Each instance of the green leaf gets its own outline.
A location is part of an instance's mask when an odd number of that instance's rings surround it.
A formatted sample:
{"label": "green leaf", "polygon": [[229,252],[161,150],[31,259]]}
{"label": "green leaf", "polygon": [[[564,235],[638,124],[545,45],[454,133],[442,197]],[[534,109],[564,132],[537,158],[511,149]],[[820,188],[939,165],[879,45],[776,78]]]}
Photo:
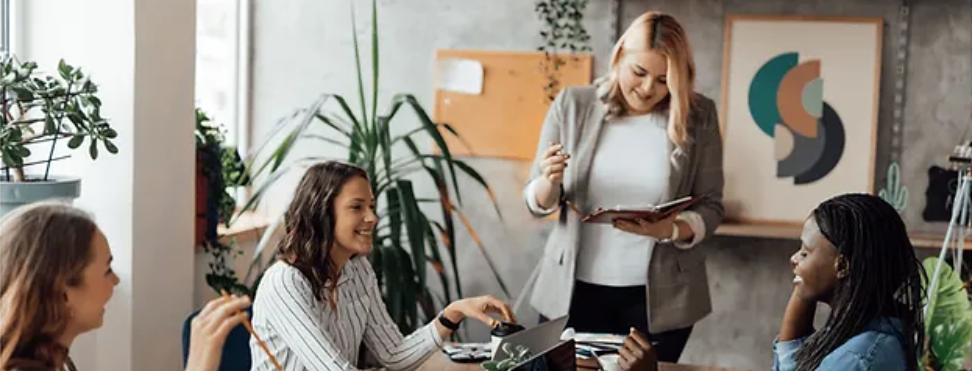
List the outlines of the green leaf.
{"label": "green leaf", "polygon": [[404,220],[411,249],[410,253],[413,260],[413,265],[417,274],[419,287],[425,287],[426,274],[425,269],[426,262],[424,250],[425,244],[425,234],[428,224],[418,205],[415,200],[414,190],[411,181],[399,179],[396,186],[400,198],[404,207]]}
{"label": "green leaf", "polygon": [[14,152],[18,157],[25,158],[29,157],[32,153],[30,149],[26,147],[20,146],[22,147],[14,147]]}
{"label": "green leaf", "polygon": [[378,23],[377,0],[372,0],[372,36],[371,40],[372,46],[372,104],[371,117],[376,117],[378,93],[379,73],[379,60],[378,27]]}
{"label": "green leaf", "polygon": [[117,133],[114,129],[110,129],[110,128],[105,130],[104,135],[107,138],[111,139],[115,139],[117,137]]}
{"label": "green leaf", "polygon": [[428,260],[429,260],[440,279],[440,284],[442,285],[445,296],[445,303],[452,303],[452,298],[450,288],[449,281],[446,275],[445,266],[439,250],[438,242],[435,237],[435,233],[432,228],[433,222],[426,223],[426,238],[428,245],[428,253],[431,255]]}
{"label": "green leaf", "polygon": [[387,290],[383,293],[386,295],[385,300],[389,314],[401,328],[402,327],[403,309],[403,292],[407,288],[402,285],[404,275],[398,262],[404,259],[400,256],[397,248],[393,247],[382,248],[384,253],[382,257],[390,263],[382,265],[385,277],[385,283],[386,287],[393,287],[398,286],[398,290]]}
{"label": "green leaf", "polygon": [[321,135],[313,134],[305,134],[302,138],[316,140],[335,145],[344,148],[348,148],[349,144],[338,141]]}
{"label": "green leaf", "polygon": [[367,123],[369,122],[367,113],[363,79],[357,33],[354,8],[353,2],[349,0],[351,4],[351,27],[356,71],[358,87],[358,93],[360,101],[361,115],[361,119],[364,124],[364,128],[367,128]]}
{"label": "green leaf", "polygon": [[401,196],[400,192],[387,192],[385,195],[388,205],[388,217],[389,219],[388,226],[390,230],[390,239],[393,246],[401,246],[401,236],[402,216],[401,214],[406,207],[402,205]]}
{"label": "green leaf", "polygon": [[51,135],[57,133],[57,128],[53,118],[54,117],[48,116],[46,117],[45,118],[45,129],[44,133],[47,135]]}
{"label": "green leaf", "polygon": [[96,160],[98,156],[98,154],[97,141],[93,140],[90,142],[89,149],[89,153],[92,160]]}
{"label": "green leaf", "polygon": [[72,137],[68,143],[68,147],[71,149],[75,149],[79,147],[83,142],[84,140],[84,136],[82,135],[76,135]]}
{"label": "green leaf", "polygon": [[426,128],[426,132],[431,136],[440,150],[448,168],[449,166],[449,171],[458,202],[461,206],[462,202],[461,194],[456,176],[455,169],[451,154],[449,148],[441,134],[426,112],[412,95],[408,94],[398,94],[393,100],[390,112],[387,116],[390,120],[402,105],[406,104],[411,107],[419,118],[422,125]]}
{"label": "green leaf", "polygon": [[58,64],[58,70],[61,77],[66,80],[71,80],[71,75],[73,71],[71,66],[66,63],[64,59],[61,59]]}
{"label": "green leaf", "polygon": [[969,351],[969,345],[972,340],[972,310],[969,306],[969,300],[961,278],[947,263],[942,262],[941,270],[938,276],[937,286],[933,289],[927,286],[934,275],[936,267],[940,260],[936,257],[929,257],[923,261],[923,266],[929,277],[923,283],[929,296],[928,309],[925,319],[925,332],[929,335],[932,362],[943,366],[942,370],[958,370]]}
{"label": "green leaf", "polygon": [[118,152],[118,148],[110,141],[106,140],[105,139],[104,144],[108,152],[112,154],[117,154]]}

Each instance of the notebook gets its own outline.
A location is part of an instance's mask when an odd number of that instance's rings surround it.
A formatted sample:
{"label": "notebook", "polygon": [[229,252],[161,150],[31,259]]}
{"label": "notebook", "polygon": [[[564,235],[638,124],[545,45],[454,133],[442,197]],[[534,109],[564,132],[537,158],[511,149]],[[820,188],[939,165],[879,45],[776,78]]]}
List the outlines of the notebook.
{"label": "notebook", "polygon": [[582,218],[582,222],[589,223],[605,223],[610,224],[616,219],[632,220],[639,219],[644,219],[652,223],[670,216],[695,204],[704,198],[704,196],[691,197],[687,196],[672,201],[657,205],[638,205],[618,206],[611,208],[600,207],[594,212]]}

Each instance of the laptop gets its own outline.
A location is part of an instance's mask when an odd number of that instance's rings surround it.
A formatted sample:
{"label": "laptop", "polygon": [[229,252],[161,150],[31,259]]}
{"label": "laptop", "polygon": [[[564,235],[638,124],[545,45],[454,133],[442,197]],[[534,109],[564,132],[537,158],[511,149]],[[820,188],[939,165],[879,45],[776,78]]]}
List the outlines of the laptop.
{"label": "laptop", "polygon": [[[553,349],[561,343],[561,336],[566,326],[568,319],[567,315],[542,323],[534,327],[523,330],[507,336],[500,340],[497,349],[493,349],[492,360],[497,361],[503,360],[509,358],[507,354],[501,350],[506,343],[525,347],[533,354],[539,354],[542,352]],[[573,357],[574,348],[573,342],[571,342],[571,353]]]}
{"label": "laptop", "polygon": [[567,339],[556,344],[553,348],[545,350],[542,352],[513,367],[511,371],[576,371],[577,365],[575,351],[575,343],[573,339]]}

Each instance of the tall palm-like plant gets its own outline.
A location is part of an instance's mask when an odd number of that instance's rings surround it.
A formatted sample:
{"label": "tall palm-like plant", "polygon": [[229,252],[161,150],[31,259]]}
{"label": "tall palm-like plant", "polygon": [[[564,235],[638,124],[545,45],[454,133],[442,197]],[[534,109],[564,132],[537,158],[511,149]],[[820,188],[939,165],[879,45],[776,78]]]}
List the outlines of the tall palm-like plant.
{"label": "tall palm-like plant", "polygon": [[[334,94],[324,94],[310,106],[294,113],[275,128],[271,136],[284,134],[281,142],[260,162],[249,161],[250,173],[266,178],[257,188],[244,210],[253,209],[273,183],[291,168],[304,166],[325,159],[317,157],[290,158],[291,151],[298,142],[308,140],[326,143],[348,149],[346,161],[361,166],[369,175],[372,188],[379,203],[379,223],[370,260],[374,266],[390,314],[402,331],[411,331],[433,318],[441,304],[451,302],[453,289],[458,297],[463,297],[457,260],[456,216],[467,230],[481,251],[504,293],[509,296],[508,290],[498,275],[479,237],[461,210],[462,198],[456,173],[465,173],[485,189],[499,215],[498,204],[486,180],[468,164],[452,156],[442,134],[459,136],[448,124],[433,122],[414,96],[407,94],[395,95],[382,115],[378,113],[379,58],[377,4],[372,0],[371,56],[372,81],[370,106],[367,100],[352,3],[352,29],[357,76],[359,111],[355,113],[344,97]],[[391,135],[391,122],[403,112],[403,108],[412,110],[418,119],[420,126],[401,135]],[[427,176],[435,185],[435,198],[418,198],[411,176]],[[427,267],[432,267],[442,286],[443,295],[435,299],[426,281]],[[438,149],[437,153],[421,150],[416,141],[421,134],[431,137]],[[420,208],[423,203],[433,205],[440,215],[435,219]],[[333,135],[314,134],[308,130],[315,124],[322,126]],[[257,256],[269,239],[265,237],[257,247]],[[448,256],[448,266],[440,251],[440,242]],[[268,149],[266,142],[257,153]],[[270,231],[281,222],[279,216]],[[451,272],[451,280],[447,272],[447,265]],[[394,148],[407,149],[395,152]]]}

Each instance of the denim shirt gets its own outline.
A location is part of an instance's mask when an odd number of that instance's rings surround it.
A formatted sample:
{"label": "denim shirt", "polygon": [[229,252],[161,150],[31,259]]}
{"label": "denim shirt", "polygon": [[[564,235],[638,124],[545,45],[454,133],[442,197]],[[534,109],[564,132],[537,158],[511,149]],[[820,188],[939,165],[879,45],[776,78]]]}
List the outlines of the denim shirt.
{"label": "denim shirt", "polygon": [[[889,318],[879,318],[871,321],[863,332],[849,339],[824,358],[817,370],[822,371],[900,371],[908,370],[907,360],[904,354],[900,340],[902,326],[900,320]],[[796,353],[808,337],[787,341],[779,341],[778,337],[774,342],[774,371],[791,371],[796,369]]]}

